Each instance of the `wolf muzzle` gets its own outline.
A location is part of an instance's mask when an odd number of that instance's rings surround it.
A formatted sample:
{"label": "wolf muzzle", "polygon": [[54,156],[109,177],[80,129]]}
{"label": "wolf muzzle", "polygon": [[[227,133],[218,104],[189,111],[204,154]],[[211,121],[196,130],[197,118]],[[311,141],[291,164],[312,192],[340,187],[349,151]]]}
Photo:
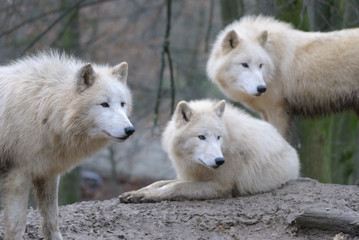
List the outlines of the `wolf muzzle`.
{"label": "wolf muzzle", "polygon": [[133,127],[126,127],[124,130],[126,135],[129,136],[130,136],[135,132],[135,128]]}
{"label": "wolf muzzle", "polygon": [[225,161],[224,158],[217,158],[216,157],[215,162],[218,167],[224,164]]}
{"label": "wolf muzzle", "polygon": [[265,92],[266,90],[266,86],[262,85],[258,85],[260,86],[257,86],[257,90],[259,94],[261,94]]}

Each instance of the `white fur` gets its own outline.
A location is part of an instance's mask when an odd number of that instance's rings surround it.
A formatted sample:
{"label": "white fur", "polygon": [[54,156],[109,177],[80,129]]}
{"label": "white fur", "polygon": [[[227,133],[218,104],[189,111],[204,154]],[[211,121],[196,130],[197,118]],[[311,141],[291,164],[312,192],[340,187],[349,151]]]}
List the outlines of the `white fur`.
{"label": "white fur", "polygon": [[57,193],[59,178],[60,174],[68,170],[79,163],[83,158],[90,155],[106,145],[109,140],[123,141],[128,137],[124,129],[128,127],[133,127],[127,116],[131,109],[131,94],[126,84],[127,74],[127,63],[122,63],[114,67],[104,65],[90,64],[56,52],[50,51],[18,60],[6,66],[0,67],[0,175],[3,180],[3,204],[5,212],[6,239],[22,239],[24,235],[28,194],[32,184],[35,189],[39,210],[44,219],[42,228],[45,239],[62,239],[58,226]]}
{"label": "white fur", "polygon": [[[226,27],[218,36],[213,46],[207,65],[207,73],[210,79],[215,82],[226,95],[232,99],[240,102],[252,109],[261,113],[262,117],[275,126],[282,135],[288,137],[290,121],[294,115],[309,116],[307,117],[318,116],[334,112],[340,112],[346,109],[353,109],[359,112],[358,106],[359,102],[359,29],[349,29],[325,33],[317,32],[305,32],[293,29],[289,24],[278,21],[270,17],[254,17],[248,16],[234,22]],[[263,83],[267,90],[263,93],[259,93],[256,88]],[[249,67],[244,69],[241,63],[247,63]]]}
{"label": "white fur", "polygon": [[[223,100],[217,103],[209,100],[186,102],[182,101],[178,105],[172,119],[168,124],[163,134],[163,147],[172,161],[177,174],[177,180],[159,181],[137,191],[129,192],[120,196],[121,202],[148,202],[166,200],[193,199],[207,199],[257,193],[271,190],[280,186],[288,180],[297,178],[299,174],[299,160],[296,152],[269,123],[256,119],[224,102]],[[224,157],[224,165],[216,166],[214,158]],[[198,136],[206,136],[204,140]]]}

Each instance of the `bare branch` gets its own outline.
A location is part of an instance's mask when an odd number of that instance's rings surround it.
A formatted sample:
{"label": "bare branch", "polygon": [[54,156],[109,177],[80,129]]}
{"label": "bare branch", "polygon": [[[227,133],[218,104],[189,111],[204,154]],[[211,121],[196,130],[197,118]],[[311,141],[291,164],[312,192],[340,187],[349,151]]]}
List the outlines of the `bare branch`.
{"label": "bare branch", "polygon": [[86,0],[81,0],[79,1],[71,7],[69,8],[62,14],[57,18],[42,32],[34,39],[28,45],[22,52],[20,56],[24,55],[28,50],[32,48],[37,41],[38,41],[48,32],[58,23],[68,14],[71,12],[72,12],[73,9],[78,8],[81,3],[82,2]]}
{"label": "bare branch", "polygon": [[214,0],[211,0],[210,5],[209,16],[208,23],[208,27],[206,32],[205,41],[205,52],[207,53],[209,49],[209,40],[212,28],[213,19],[214,5]]}
{"label": "bare branch", "polygon": [[169,64],[170,73],[171,93],[171,115],[173,114],[175,106],[175,86],[173,70],[173,66],[170,51],[168,47],[167,51],[166,51]]}
{"label": "bare branch", "polygon": [[51,15],[61,11],[63,11],[64,10],[60,8],[58,9],[52,10],[41,14],[32,18],[27,19],[20,23],[16,25],[9,29],[5,30],[4,31],[0,33],[0,38],[10,34],[20,28],[24,26],[40,19],[49,15]]}
{"label": "bare branch", "polygon": [[58,41],[58,40],[62,38],[65,33],[67,27],[70,26],[70,25],[74,20],[76,18],[76,14],[73,14],[68,20],[65,25],[64,24],[61,32],[60,30],[60,32],[54,41],[51,41],[53,42],[49,45],[52,46]]}
{"label": "bare branch", "polygon": [[152,133],[157,124],[159,112],[159,108],[162,96],[163,75],[164,74],[165,62],[165,52],[164,47],[161,54],[161,63],[159,80],[157,93],[157,97],[155,106],[154,115]]}
{"label": "bare branch", "polygon": [[157,124],[159,112],[159,108],[162,96],[163,74],[164,74],[165,64],[165,55],[167,55],[168,60],[169,64],[171,89],[171,114],[173,113],[175,105],[175,86],[174,82],[173,69],[171,56],[169,47],[170,43],[170,39],[171,21],[171,6],[172,0],[167,0],[167,22],[165,35],[163,44],[163,48],[161,56],[161,64],[159,82],[156,103],[154,113],[154,121],[152,131],[152,133]]}
{"label": "bare branch", "polygon": [[11,28],[7,29],[0,33],[0,38],[10,34],[20,28],[26,25],[36,21],[40,19],[56,13],[61,12],[65,10],[70,10],[74,9],[74,7],[82,8],[97,4],[101,4],[106,2],[115,1],[113,0],[109,0],[93,1],[85,3],[82,3],[83,2],[87,0],[82,0],[81,3],[78,3],[77,3],[70,7],[65,9],[64,8],[60,8],[54,9],[50,11],[45,12],[39,15],[25,20],[16,25]]}

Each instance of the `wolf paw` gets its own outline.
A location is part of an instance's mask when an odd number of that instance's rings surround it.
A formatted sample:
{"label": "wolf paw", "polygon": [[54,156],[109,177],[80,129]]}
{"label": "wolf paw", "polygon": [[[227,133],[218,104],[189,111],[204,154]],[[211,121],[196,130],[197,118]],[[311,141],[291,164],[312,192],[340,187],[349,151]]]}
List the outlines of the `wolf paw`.
{"label": "wolf paw", "polygon": [[157,198],[152,196],[148,196],[144,194],[138,194],[131,192],[127,193],[125,193],[119,196],[119,201],[122,203],[152,203],[160,201],[161,200]]}

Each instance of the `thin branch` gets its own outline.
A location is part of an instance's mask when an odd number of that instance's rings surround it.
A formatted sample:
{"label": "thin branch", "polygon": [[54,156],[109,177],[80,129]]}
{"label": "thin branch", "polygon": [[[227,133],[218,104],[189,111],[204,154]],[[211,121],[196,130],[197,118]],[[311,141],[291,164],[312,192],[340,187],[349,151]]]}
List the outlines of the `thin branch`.
{"label": "thin branch", "polygon": [[71,7],[69,8],[62,14],[57,18],[42,32],[34,39],[32,40],[28,46],[24,49],[20,55],[21,56],[22,56],[30,49],[35,45],[37,41],[38,41],[47,33],[68,14],[74,10],[72,9],[78,8],[81,3],[82,2],[86,0],[81,0],[79,1]]}
{"label": "thin branch", "polygon": [[175,86],[173,72],[173,67],[172,62],[169,45],[170,45],[170,41],[169,36],[170,38],[171,20],[171,8],[172,0],[168,0],[167,3],[168,4],[167,9],[167,26],[166,35],[167,43],[165,46],[165,51],[167,55],[169,64],[171,89],[171,115],[173,114],[175,105]]}
{"label": "thin branch", "polygon": [[211,0],[210,5],[209,16],[208,23],[208,27],[206,32],[205,41],[205,52],[207,53],[209,49],[209,41],[212,28],[213,17],[214,7],[214,0]]}
{"label": "thin branch", "polygon": [[[66,10],[72,9],[77,6],[78,8],[82,8],[97,4],[103,4],[101,3],[113,1],[115,0],[103,0],[101,1],[95,1],[84,3],[77,3],[72,6],[68,8],[60,8],[51,10],[47,12],[45,12],[39,15],[32,18],[27,19],[14,26],[13,27],[3,31],[0,34],[0,38],[10,34],[20,28],[26,25],[36,21],[47,16]],[[82,2],[86,0],[81,1]]]}
{"label": "thin branch", "polygon": [[164,46],[161,55],[161,63],[159,81],[157,93],[157,96],[154,113],[154,119],[152,131],[152,133],[157,124],[159,112],[159,108],[162,96],[163,75],[164,74],[165,62],[165,48]]}
{"label": "thin branch", "polygon": [[171,96],[171,116],[174,112],[175,106],[175,86],[173,70],[172,58],[171,57],[170,51],[171,50],[167,49],[167,55],[169,64],[170,72]]}
{"label": "thin branch", "polygon": [[58,9],[52,10],[41,14],[32,18],[27,19],[18,24],[11,28],[3,31],[0,34],[0,38],[10,34],[20,28],[24,26],[40,19],[49,15],[54,14],[58,12],[62,11],[64,10],[60,8]]}
{"label": "thin branch", "polygon": [[49,45],[52,46],[63,37],[65,33],[68,26],[70,26],[70,25],[74,20],[77,17],[76,14],[72,14],[72,16],[68,20],[62,27],[62,29],[54,41],[51,41],[53,42]]}
{"label": "thin branch", "polygon": [[161,64],[159,82],[155,107],[154,114],[154,121],[152,131],[152,133],[157,124],[159,112],[160,103],[162,98],[162,93],[163,77],[165,66],[165,55],[167,55],[167,58],[169,63],[171,90],[171,113],[175,112],[174,111],[175,99],[175,88],[173,72],[173,68],[171,56],[169,47],[170,45],[170,41],[171,19],[171,6],[172,0],[167,0],[167,22],[165,35],[163,45],[163,49],[161,55]]}
{"label": "thin branch", "polygon": [[302,6],[300,13],[300,21],[297,27],[299,28],[297,29],[301,29],[304,21],[303,18],[304,15],[306,11],[307,7],[306,3],[304,2],[303,1]]}

